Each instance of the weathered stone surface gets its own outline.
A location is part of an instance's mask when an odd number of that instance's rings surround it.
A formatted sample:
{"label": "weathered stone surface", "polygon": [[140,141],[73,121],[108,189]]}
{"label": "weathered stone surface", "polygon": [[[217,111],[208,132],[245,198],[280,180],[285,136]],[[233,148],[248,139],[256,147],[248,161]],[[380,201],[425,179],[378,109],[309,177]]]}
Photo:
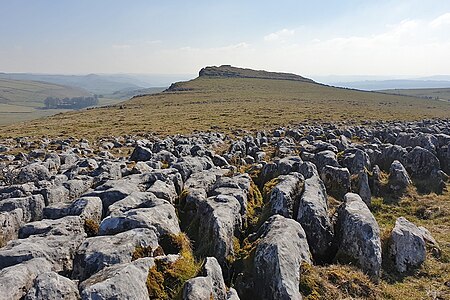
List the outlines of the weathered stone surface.
{"label": "weathered stone surface", "polygon": [[53,187],[45,189],[44,189],[42,193],[44,197],[45,203],[47,205],[54,203],[69,201],[69,190],[63,186],[55,186],[57,187]]}
{"label": "weathered stone surface", "polygon": [[413,150],[406,154],[403,160],[404,165],[410,175],[413,177],[425,179],[431,175],[433,171],[440,169],[440,163],[436,156],[430,151],[417,146]]}
{"label": "weathered stone surface", "polygon": [[23,221],[25,222],[36,221],[42,219],[43,214],[43,210],[45,206],[44,198],[40,195],[34,195],[29,197],[19,198],[13,198],[7,199],[0,201],[0,212],[12,211],[18,208],[22,209],[23,215]]}
{"label": "weathered stone surface", "polygon": [[370,161],[369,157],[366,152],[363,151],[359,149],[349,149],[345,151],[344,152],[344,153],[340,160],[340,161],[342,165],[343,166],[348,168],[351,174],[358,174],[363,171],[371,169],[370,168]]}
{"label": "weathered stone surface", "polygon": [[390,168],[389,177],[389,188],[394,192],[401,192],[405,190],[412,182],[406,170],[402,164],[398,161],[397,160],[393,161]]}
{"label": "weathered stone surface", "polygon": [[30,236],[35,235],[45,236],[52,235],[84,235],[84,221],[78,216],[68,216],[56,220],[46,219],[39,221],[31,222],[24,225],[20,228],[19,233],[19,238],[24,239]]}
{"label": "weathered stone surface", "polygon": [[23,299],[27,292],[32,286],[35,279],[39,274],[46,272],[51,272],[52,266],[45,258],[35,258],[16,265],[5,268],[0,271],[0,300],[16,300]]}
{"label": "weathered stone surface", "polygon": [[325,150],[316,154],[314,160],[318,171],[320,175],[321,173],[323,168],[328,165],[329,166],[339,167],[339,164],[337,160],[336,155],[335,153],[329,150]]}
{"label": "weathered stone surface", "polygon": [[209,197],[204,201],[200,201],[196,218],[197,217],[199,221],[198,233],[199,241],[196,241],[201,245],[208,245],[205,250],[205,255],[213,256],[216,257],[220,264],[224,264],[228,256],[234,256],[233,240],[235,233],[241,228],[242,224],[240,213],[240,203],[234,196],[220,195],[219,196]]}
{"label": "weathered stone surface", "polygon": [[119,264],[105,268],[80,284],[81,299],[86,300],[126,299],[129,300],[148,300],[149,296],[146,284],[146,281],[149,269],[155,265],[153,258],[142,258],[130,263]]}
{"label": "weathered stone surface", "polygon": [[340,199],[342,199],[345,194],[350,191],[351,182],[350,179],[350,171],[346,168],[336,167],[326,165],[322,170],[321,174],[321,178],[326,186],[326,190],[332,195]]}
{"label": "weathered stone surface", "polygon": [[185,156],[187,157],[180,158],[178,162],[173,165],[173,168],[177,169],[181,175],[184,182],[185,181],[186,181],[192,173],[200,172],[200,171],[209,169],[213,167],[214,167],[214,165],[212,161],[209,157],[197,157]]}
{"label": "weathered stone surface", "polygon": [[34,282],[33,286],[28,292],[24,300],[60,300],[58,299],[76,300],[80,299],[80,297],[77,285],[75,282],[54,272],[47,272],[39,274]]}
{"label": "weathered stone surface", "polygon": [[109,206],[106,215],[117,215],[125,212],[129,210],[137,208],[147,202],[155,202],[155,203],[159,201],[157,197],[153,193],[149,192],[134,192],[122,199]]}
{"label": "weathered stone surface", "polygon": [[222,275],[222,271],[220,266],[216,258],[212,257],[207,257],[204,265],[201,272],[201,276],[197,277],[191,279],[186,282],[183,288],[183,299],[190,300],[214,299],[221,300],[227,300],[227,289]]}
{"label": "weathered stone surface", "polygon": [[102,215],[102,200],[98,197],[83,197],[76,200],[72,203],[58,203],[48,206],[44,208],[44,218],[51,219],[58,219],[67,216],[80,216],[84,220],[91,220],[100,223]]}
{"label": "weathered stone surface", "polygon": [[154,231],[146,228],[137,228],[110,236],[99,236],[88,238],[83,242],[77,250],[74,260],[73,272],[72,277],[80,280],[84,280],[104,268],[115,264],[131,262],[133,253],[137,247],[157,249],[158,245],[158,238]]}
{"label": "weathered stone surface", "polygon": [[136,146],[130,158],[131,161],[147,161],[151,159],[153,155],[152,151],[148,148],[139,145],[137,146]]}
{"label": "weathered stone surface", "polygon": [[358,175],[358,193],[361,198],[364,202],[369,208],[371,205],[371,199],[372,195],[369,184],[369,178],[366,170],[362,170]]}
{"label": "weathered stone surface", "polygon": [[278,183],[273,188],[271,192],[269,201],[270,205],[271,214],[279,214],[285,217],[292,218],[294,217],[294,207],[298,206],[299,197],[301,192],[304,179],[302,175],[298,173],[292,173],[288,175],[280,175],[277,179]]}
{"label": "weathered stone surface", "polygon": [[147,191],[152,193],[157,197],[168,201],[173,204],[175,201],[177,197],[177,193],[174,185],[171,181],[167,182],[159,180],[156,180],[152,185]]}
{"label": "weathered stone surface", "polygon": [[32,236],[26,239],[22,239],[10,241],[4,248],[0,249],[0,269],[18,264],[22,262],[36,258],[46,258],[52,265],[52,270],[59,272],[68,272],[72,269],[72,265],[75,252],[83,240],[85,236],[81,234],[76,235],[59,235],[37,236]]}
{"label": "weathered stone surface", "polygon": [[359,195],[351,193],[347,193],[344,198],[344,203],[338,208],[338,219],[335,228],[338,251],[335,258],[339,261],[354,263],[361,268],[363,272],[367,273],[376,282],[380,276],[381,264],[381,248],[380,233],[378,225],[375,219],[370,211]]}
{"label": "weathered stone surface", "polygon": [[395,225],[391,233],[389,244],[389,254],[393,260],[396,270],[401,273],[405,272],[418,267],[425,261],[426,255],[426,245],[423,236],[423,231],[403,217],[399,217],[396,221]]}
{"label": "weathered stone surface", "polygon": [[321,179],[317,175],[305,180],[304,187],[304,191],[300,199],[297,218],[296,219],[302,226],[305,231],[312,255],[316,261],[321,263],[333,260],[332,259],[332,245],[334,234],[332,225],[328,215],[328,205],[325,187]]}
{"label": "weathered stone surface", "polygon": [[116,215],[107,217],[101,222],[99,230],[99,235],[110,235],[136,228],[148,228],[154,230],[158,235],[169,234],[176,234],[180,233],[180,229],[175,209],[170,203],[164,200],[160,200],[159,203],[151,203],[152,207],[132,209],[124,213],[119,213]]}
{"label": "weathered stone surface", "polygon": [[0,213],[0,247],[3,247],[10,240],[18,238],[18,232],[20,227],[23,222],[23,213],[21,208],[17,208],[17,209],[7,212]]}
{"label": "weathered stone surface", "polygon": [[310,254],[305,232],[299,223],[293,220],[279,215],[275,215],[270,218],[261,228],[258,232],[260,240],[256,249],[253,266],[254,271],[254,292],[258,299],[301,299],[301,295],[299,291],[299,285],[300,267],[302,260],[311,264]]}
{"label": "weathered stone surface", "polygon": [[35,182],[45,180],[49,180],[51,175],[48,169],[43,165],[39,163],[33,163],[21,168],[17,178],[17,182],[21,183],[30,182]]}

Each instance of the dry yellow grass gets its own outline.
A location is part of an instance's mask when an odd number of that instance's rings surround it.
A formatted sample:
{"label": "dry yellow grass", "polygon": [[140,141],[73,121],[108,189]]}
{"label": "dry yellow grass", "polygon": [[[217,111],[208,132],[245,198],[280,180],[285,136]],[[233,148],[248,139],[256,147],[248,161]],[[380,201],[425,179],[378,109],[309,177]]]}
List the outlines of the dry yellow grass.
{"label": "dry yellow grass", "polygon": [[135,134],[151,132],[162,135],[181,133],[190,133],[196,130],[208,130],[215,129],[226,132],[237,128],[253,130],[296,123],[307,120],[313,122],[355,120],[353,121],[377,120],[414,120],[426,118],[450,118],[450,103],[407,97],[335,88],[312,83],[283,80],[240,78],[200,77],[179,85],[186,91],[168,92],[134,98],[121,105],[60,114],[50,117],[29,122],[2,127],[0,131],[0,137],[35,136],[72,136],[88,138],[110,135]]}

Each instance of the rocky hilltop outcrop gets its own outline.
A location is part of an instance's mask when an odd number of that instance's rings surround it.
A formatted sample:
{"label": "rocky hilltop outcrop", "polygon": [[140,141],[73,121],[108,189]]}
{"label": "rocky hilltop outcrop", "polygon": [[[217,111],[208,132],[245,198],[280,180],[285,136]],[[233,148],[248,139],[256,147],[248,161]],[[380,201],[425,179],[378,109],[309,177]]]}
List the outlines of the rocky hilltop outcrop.
{"label": "rocky hilltop outcrop", "polygon": [[[378,122],[356,125],[341,123],[315,125],[304,123],[291,127],[253,133],[240,131],[231,136],[216,132],[198,133],[188,136],[179,135],[160,138],[151,135],[111,137],[90,141],[71,138],[33,140],[29,138],[7,139],[0,142],[0,299],[237,299],[300,299],[315,292],[303,276],[318,266],[338,263],[356,266],[367,281],[379,282],[384,262],[389,261],[397,273],[404,274],[421,266],[427,258],[427,249],[439,249],[438,244],[427,230],[399,216],[386,241],[386,247],[382,247],[379,225],[373,215],[372,195],[387,195],[391,198],[399,197],[413,186],[424,192],[444,193],[450,170],[450,124],[448,120],[413,122]],[[360,294],[339,294],[335,297],[375,298],[365,288]],[[206,68],[204,74],[214,71]]]}
{"label": "rocky hilltop outcrop", "polygon": [[222,65],[220,66],[211,66],[203,68],[199,71],[199,76],[216,77],[241,78],[251,78],[266,79],[283,80],[300,81],[305,82],[316,83],[312,80],[295,74],[290,73],[270,72],[262,70],[257,70],[235,67],[228,65]]}

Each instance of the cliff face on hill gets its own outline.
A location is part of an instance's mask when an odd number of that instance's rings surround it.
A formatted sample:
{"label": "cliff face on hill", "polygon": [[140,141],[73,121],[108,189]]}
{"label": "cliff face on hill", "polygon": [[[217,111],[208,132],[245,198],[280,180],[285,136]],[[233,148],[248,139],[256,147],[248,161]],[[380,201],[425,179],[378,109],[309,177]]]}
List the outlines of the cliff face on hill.
{"label": "cliff face on hill", "polygon": [[218,67],[214,66],[206,67],[201,69],[199,73],[200,77],[204,76],[213,77],[223,77],[246,78],[254,78],[267,79],[284,80],[299,81],[315,83],[313,80],[297,75],[289,73],[267,72],[269,71],[247,69],[243,68],[234,67],[229,65],[223,65]]}

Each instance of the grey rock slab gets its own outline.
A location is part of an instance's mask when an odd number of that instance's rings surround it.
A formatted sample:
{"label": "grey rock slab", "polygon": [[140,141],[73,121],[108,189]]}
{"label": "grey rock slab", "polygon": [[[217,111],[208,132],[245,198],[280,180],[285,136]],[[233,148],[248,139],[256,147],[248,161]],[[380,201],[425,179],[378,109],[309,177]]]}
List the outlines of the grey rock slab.
{"label": "grey rock slab", "polygon": [[253,263],[254,291],[259,299],[301,299],[301,295],[299,289],[300,267],[302,262],[311,263],[309,248],[305,233],[301,225],[297,222],[279,215],[274,215],[262,226],[258,232],[259,236],[259,242],[256,249]]}
{"label": "grey rock slab", "polygon": [[60,235],[38,236],[32,236],[28,238],[10,241],[4,248],[0,249],[0,269],[15,265],[34,258],[46,258],[52,265],[52,270],[58,272],[67,272],[71,270],[74,256],[76,250],[84,239],[84,235],[79,234],[77,235]]}
{"label": "grey rock slab", "polygon": [[389,175],[389,187],[392,191],[396,192],[400,192],[405,190],[412,182],[405,168],[399,161],[395,160],[394,160],[391,165]]}
{"label": "grey rock slab", "polygon": [[282,215],[286,217],[292,218],[294,213],[294,208],[298,202],[299,198],[301,192],[304,179],[302,175],[298,173],[292,173],[287,175],[281,175],[277,178],[278,182],[273,188],[271,192],[269,201],[270,205],[271,214],[278,214]]}
{"label": "grey rock slab", "polygon": [[23,213],[23,221],[25,222],[36,221],[42,219],[43,214],[43,210],[45,206],[44,199],[42,195],[35,195],[21,198],[13,198],[2,200],[0,202],[0,212],[8,211],[12,211],[18,208],[21,208]]}
{"label": "grey rock slab", "polygon": [[200,241],[197,241],[199,245],[209,245],[205,255],[213,256],[216,257],[221,265],[225,263],[228,256],[234,256],[233,241],[235,234],[242,226],[242,220],[240,214],[240,203],[234,196],[219,195],[218,196],[210,197],[204,201],[200,201],[196,218],[197,217],[199,221],[199,233]]}
{"label": "grey rock slab", "polygon": [[395,225],[391,233],[389,244],[389,254],[393,260],[396,270],[401,273],[419,267],[425,261],[426,255],[426,244],[423,235],[423,231],[403,217],[399,217],[396,221]]}
{"label": "grey rock slab", "polygon": [[160,200],[160,203],[151,207],[145,208],[139,208],[130,210],[124,213],[113,216],[109,216],[101,222],[99,230],[99,235],[110,235],[136,228],[149,228],[154,230],[158,235],[169,234],[180,234],[180,229],[175,209],[170,203],[164,200]]}
{"label": "grey rock slab", "polygon": [[125,212],[129,210],[137,208],[146,202],[154,202],[159,200],[156,195],[150,192],[132,192],[131,194],[109,206],[107,211],[107,215],[117,215]]}
{"label": "grey rock slab", "polygon": [[20,227],[23,222],[23,213],[21,207],[9,212],[4,212],[0,213],[0,247],[3,247],[9,240],[18,239],[18,232]]}
{"label": "grey rock slab", "polygon": [[338,251],[335,258],[339,261],[354,263],[361,268],[362,271],[370,276],[374,281],[378,281],[380,275],[381,265],[381,246],[379,226],[374,217],[367,206],[363,201],[359,195],[352,193],[347,193],[344,198],[344,203],[338,208],[338,217],[335,229],[335,233],[337,237]]}
{"label": "grey rock slab", "polygon": [[16,300],[23,299],[27,292],[32,286],[35,279],[39,274],[51,271],[53,265],[43,258],[35,258],[16,265],[5,268],[0,271],[0,300]]}
{"label": "grey rock slab", "polygon": [[153,230],[145,228],[137,228],[110,236],[99,236],[88,238],[84,241],[76,251],[72,276],[80,280],[85,280],[93,274],[106,267],[116,264],[131,262],[133,253],[137,247],[151,247],[154,251],[158,246],[158,237]]}
{"label": "grey rock slab", "polygon": [[304,191],[300,199],[297,218],[296,219],[302,226],[305,231],[312,255],[316,261],[321,262],[332,261],[331,251],[334,235],[334,230],[328,215],[328,202],[325,187],[321,179],[317,175],[305,180],[304,187]]}
{"label": "grey rock slab", "polygon": [[20,171],[17,178],[16,177],[16,181],[20,183],[31,182],[35,182],[43,180],[49,180],[51,176],[51,175],[48,169],[43,165],[39,163],[32,163],[20,169]]}
{"label": "grey rock slab", "polygon": [[188,300],[199,300],[208,299],[227,300],[227,288],[224,281],[221,268],[216,258],[212,257],[207,257],[204,265],[201,272],[203,276],[196,277],[191,279],[186,282],[183,288],[183,299]]}
{"label": "grey rock slab", "polygon": [[84,221],[78,216],[67,216],[62,218],[54,220],[50,219],[46,219],[39,221],[32,222],[25,224],[20,228],[19,233],[19,238],[24,239],[30,236],[35,235],[45,236],[52,235],[84,235]]}
{"label": "grey rock slab", "polygon": [[330,166],[326,165],[322,170],[321,174],[321,178],[325,185],[328,192],[338,198],[342,199],[345,194],[350,191],[351,183],[349,170],[346,168]]}
{"label": "grey rock slab", "polygon": [[149,296],[146,284],[146,281],[149,269],[155,265],[153,258],[143,258],[129,263],[119,264],[106,268],[95,274],[80,284],[81,299],[86,300],[116,299],[133,300],[148,300]]}
{"label": "grey rock slab", "polygon": [[46,272],[38,275],[34,282],[33,287],[30,289],[25,297],[25,300],[58,300],[62,299],[69,300],[76,300],[80,299],[80,297],[77,285],[75,282],[69,279],[54,272]]}

